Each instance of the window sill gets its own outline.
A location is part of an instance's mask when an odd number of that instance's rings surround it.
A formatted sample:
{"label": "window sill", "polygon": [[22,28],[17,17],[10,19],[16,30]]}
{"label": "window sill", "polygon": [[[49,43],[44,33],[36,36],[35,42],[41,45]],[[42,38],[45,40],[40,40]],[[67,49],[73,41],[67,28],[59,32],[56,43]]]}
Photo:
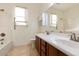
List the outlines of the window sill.
{"label": "window sill", "polygon": [[27,25],[15,25],[18,26],[29,26]]}

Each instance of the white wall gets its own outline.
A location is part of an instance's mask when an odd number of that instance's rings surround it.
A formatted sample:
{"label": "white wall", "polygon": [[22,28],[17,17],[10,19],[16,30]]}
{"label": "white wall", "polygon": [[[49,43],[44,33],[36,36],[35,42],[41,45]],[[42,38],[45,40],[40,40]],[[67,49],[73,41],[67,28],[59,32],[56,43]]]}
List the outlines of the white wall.
{"label": "white wall", "polygon": [[64,12],[65,24],[65,29],[66,31],[79,32],[79,5],[75,5],[77,6],[74,6],[68,10]]}
{"label": "white wall", "polygon": [[[24,4],[0,4],[0,8],[4,8],[6,12],[4,14],[6,15],[2,15],[0,12],[0,20],[1,18],[0,23],[0,31],[3,32],[1,31],[5,32],[3,31],[7,32],[8,38],[12,41],[14,46],[18,46],[26,44],[30,42],[30,39],[34,37],[36,33],[40,32],[37,30],[40,29],[38,25],[38,18],[40,14],[43,10],[43,8],[41,7],[45,7],[41,5],[45,5],[43,4],[28,4],[22,3]],[[29,9],[29,13],[28,22],[28,26],[27,27],[25,26],[21,27],[23,26],[17,26],[16,30],[14,30],[14,10],[15,6],[23,7]],[[47,9],[46,6],[45,8]]]}
{"label": "white wall", "polygon": [[4,12],[0,11],[0,33],[2,33],[2,32],[6,34],[6,36],[5,41],[7,38],[7,41],[11,41],[12,39],[12,30],[11,32],[12,27],[11,22],[12,24],[12,5],[10,4],[0,4],[0,9],[4,9]]}
{"label": "white wall", "polygon": [[39,11],[39,6],[38,5],[30,4],[16,4],[16,6],[27,8],[29,10],[28,17],[28,26],[16,26],[16,30],[13,31],[13,37],[14,37],[13,41],[15,46],[25,45],[26,44],[30,43],[30,39],[34,38],[35,35],[38,31],[38,16],[40,12]]}
{"label": "white wall", "polygon": [[[38,16],[40,9],[39,11],[39,6],[35,4],[0,4],[0,8],[2,9],[6,9],[5,10],[2,14],[2,12],[0,12],[0,20],[1,18],[0,23],[0,32],[6,32],[6,36],[7,35],[9,36],[7,38],[12,41],[13,41],[14,46],[17,46],[27,44],[30,40],[30,39],[34,37],[34,34],[38,32],[38,19],[37,21]],[[23,26],[24,27],[20,26],[17,26],[17,28],[18,29],[14,30],[14,8],[15,6],[19,6],[29,9],[29,13],[28,26],[27,27]]]}
{"label": "white wall", "polygon": [[14,40],[13,38],[14,44],[16,46],[27,44],[30,42],[30,39],[34,38],[36,33],[38,33],[40,29],[38,24],[38,20],[39,16],[41,13],[43,11],[49,7],[49,4],[41,4],[43,3],[39,4],[38,3],[34,4],[36,3],[32,4],[34,3],[28,4],[23,4],[25,3],[21,4],[16,4],[16,6],[18,6],[26,8],[29,10],[29,14],[27,15],[29,15],[28,20],[28,26],[26,27],[27,26],[23,27],[25,26],[21,27],[23,26],[17,26],[17,29],[13,31],[14,35],[13,33],[14,37]]}

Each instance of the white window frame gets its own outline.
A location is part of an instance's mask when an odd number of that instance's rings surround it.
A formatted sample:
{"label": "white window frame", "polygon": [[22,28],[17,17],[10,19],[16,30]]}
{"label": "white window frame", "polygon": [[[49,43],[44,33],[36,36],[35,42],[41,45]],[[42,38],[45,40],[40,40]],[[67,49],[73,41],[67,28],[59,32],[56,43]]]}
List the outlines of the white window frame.
{"label": "white window frame", "polygon": [[54,27],[58,26],[57,25],[58,18],[56,14],[50,14],[50,26]]}
{"label": "white window frame", "polygon": [[[24,13],[26,14],[24,16],[15,16],[15,20],[14,21],[15,21],[15,26],[26,26],[27,25],[27,20],[26,19],[28,19],[28,10],[26,8],[18,7],[17,5],[15,8],[22,8],[22,9],[25,9],[25,12]],[[25,19],[25,21],[20,20],[18,21],[16,20],[17,17],[20,17]],[[15,10],[16,11],[16,10]],[[16,12],[15,13],[16,13]],[[27,18],[26,17],[27,17]],[[22,24],[23,23],[23,24]]]}
{"label": "white window frame", "polygon": [[48,13],[42,13],[42,26],[48,26]]}

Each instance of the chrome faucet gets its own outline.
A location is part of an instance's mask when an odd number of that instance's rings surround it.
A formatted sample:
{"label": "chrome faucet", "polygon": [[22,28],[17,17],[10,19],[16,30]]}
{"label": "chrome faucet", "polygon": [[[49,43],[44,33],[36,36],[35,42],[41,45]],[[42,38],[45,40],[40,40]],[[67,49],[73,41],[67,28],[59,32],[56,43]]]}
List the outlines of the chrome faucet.
{"label": "chrome faucet", "polygon": [[45,31],[47,35],[51,34],[47,31]]}
{"label": "chrome faucet", "polygon": [[4,39],[0,39],[0,41],[4,41]]}
{"label": "chrome faucet", "polygon": [[72,40],[76,41],[76,37],[75,33],[72,33],[71,36],[71,40]]}
{"label": "chrome faucet", "polygon": [[76,38],[76,34],[74,33],[72,33],[71,38],[71,40],[78,42],[79,42],[79,37]]}

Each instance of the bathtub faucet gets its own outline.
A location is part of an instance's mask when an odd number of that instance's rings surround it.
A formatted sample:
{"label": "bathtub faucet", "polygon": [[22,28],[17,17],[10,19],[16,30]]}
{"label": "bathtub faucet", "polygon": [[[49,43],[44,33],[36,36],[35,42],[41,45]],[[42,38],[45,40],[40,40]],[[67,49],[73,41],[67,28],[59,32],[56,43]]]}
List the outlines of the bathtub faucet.
{"label": "bathtub faucet", "polygon": [[0,39],[0,41],[4,41],[4,39]]}

